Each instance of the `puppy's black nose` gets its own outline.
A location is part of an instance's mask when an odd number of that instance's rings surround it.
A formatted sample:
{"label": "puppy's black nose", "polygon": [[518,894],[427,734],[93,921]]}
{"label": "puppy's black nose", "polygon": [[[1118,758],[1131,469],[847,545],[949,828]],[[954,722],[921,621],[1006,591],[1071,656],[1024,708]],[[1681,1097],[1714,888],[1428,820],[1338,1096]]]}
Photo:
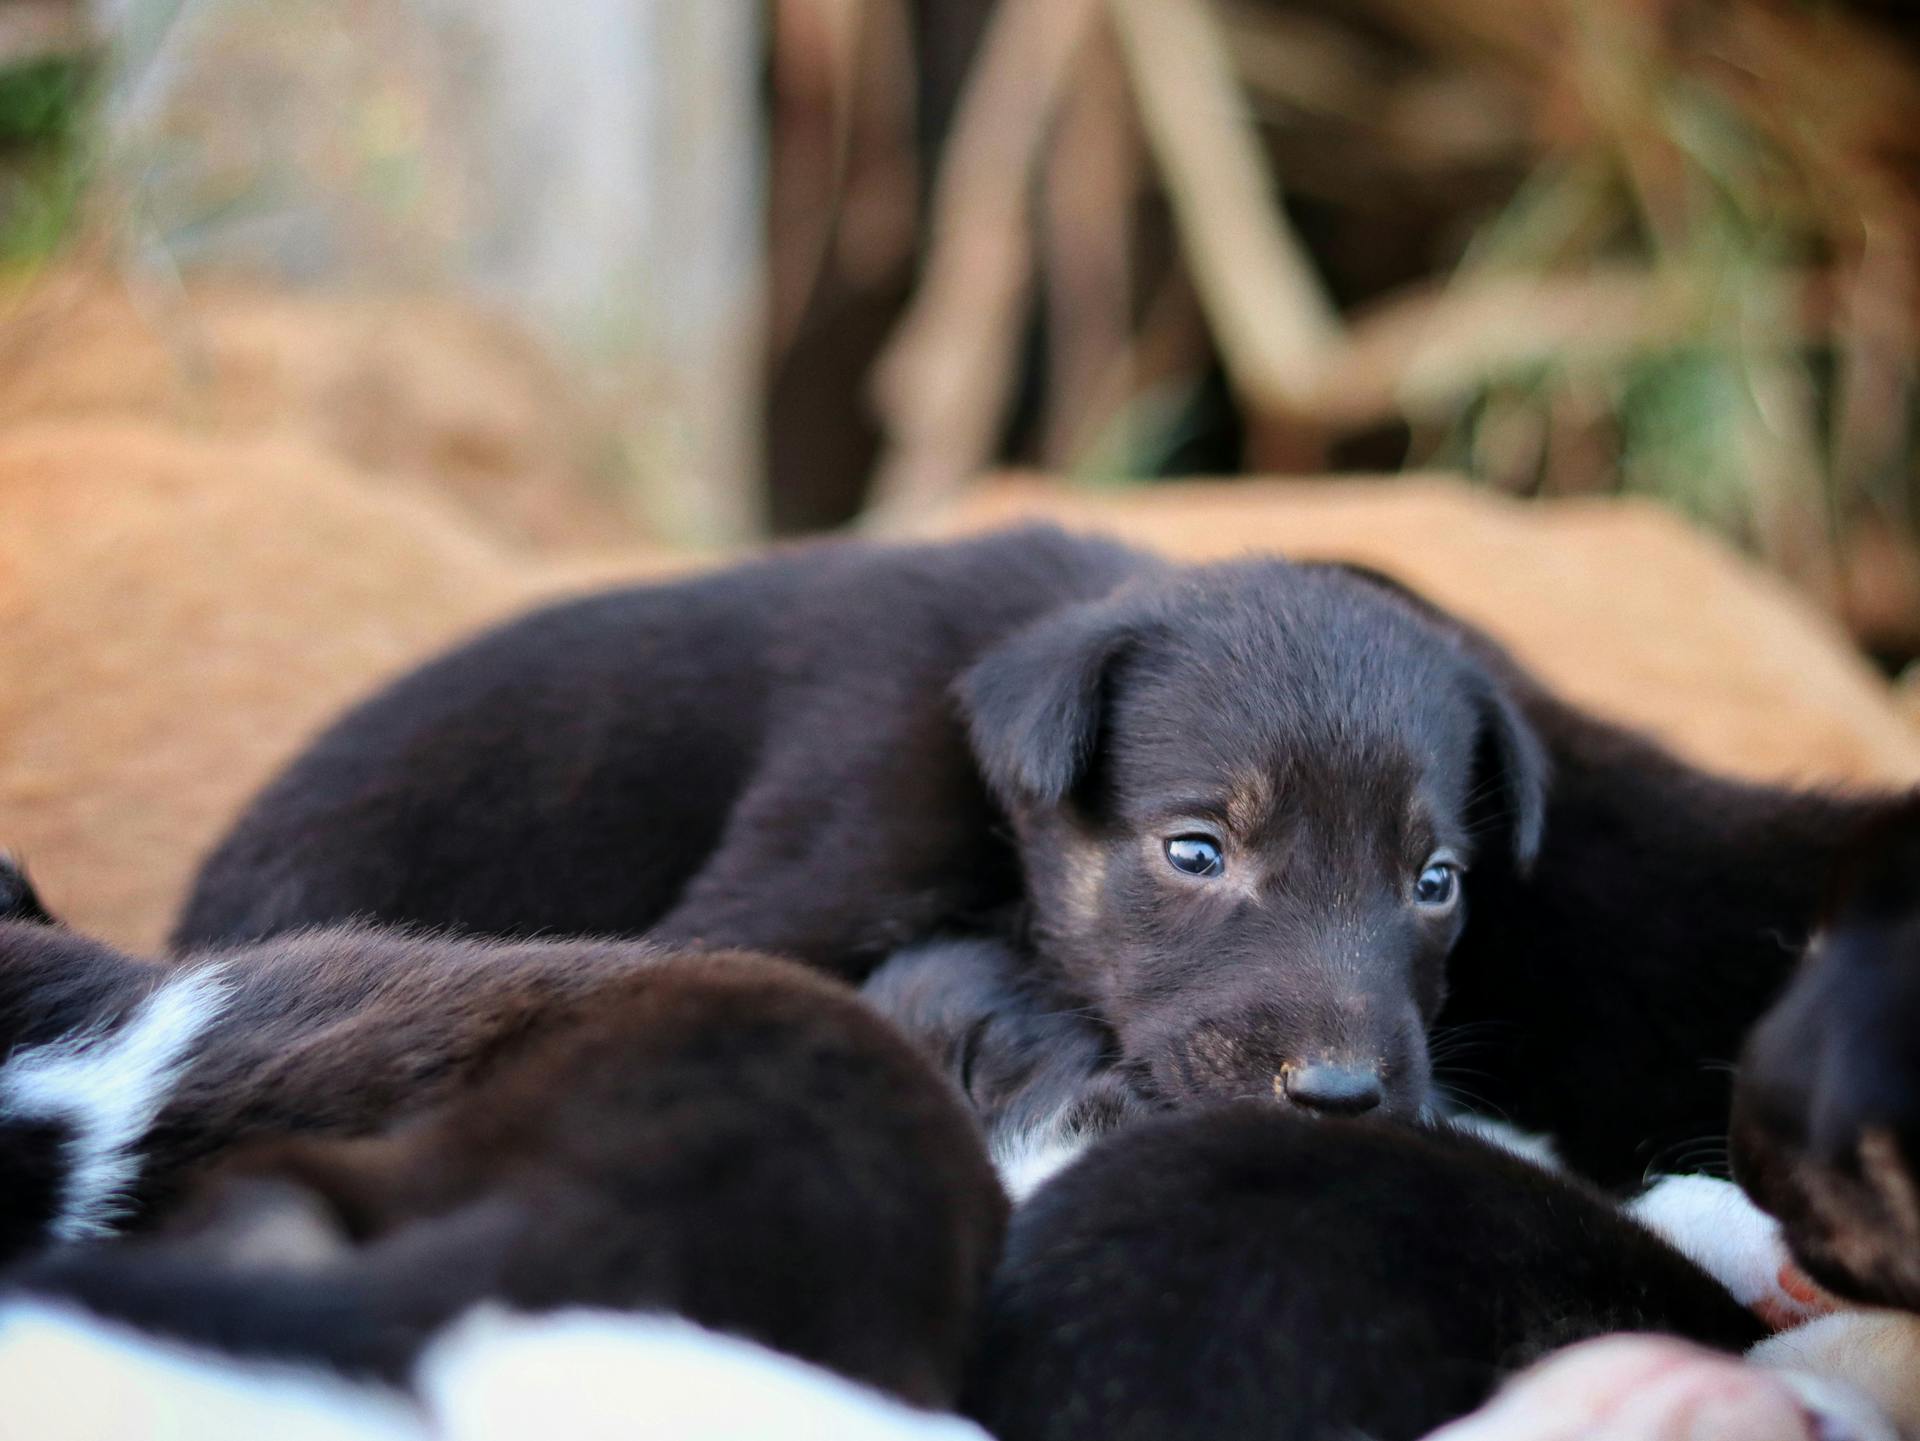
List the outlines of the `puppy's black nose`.
{"label": "puppy's black nose", "polygon": [[1329,1115],[1356,1115],[1375,1109],[1384,1100],[1384,1091],[1377,1072],[1332,1065],[1319,1064],[1284,1069],[1280,1077],[1280,1088],[1287,1099],[1305,1109]]}

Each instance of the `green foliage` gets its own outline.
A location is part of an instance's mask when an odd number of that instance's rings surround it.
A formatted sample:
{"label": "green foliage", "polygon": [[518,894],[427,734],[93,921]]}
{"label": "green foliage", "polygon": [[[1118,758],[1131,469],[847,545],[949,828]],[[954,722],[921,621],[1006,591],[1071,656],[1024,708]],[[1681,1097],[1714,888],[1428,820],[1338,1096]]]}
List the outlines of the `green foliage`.
{"label": "green foliage", "polygon": [[11,266],[36,261],[56,251],[72,232],[85,186],[85,134],[89,105],[90,67],[83,59],[45,58],[0,68],[0,263]]}
{"label": "green foliage", "polygon": [[77,59],[55,57],[28,61],[0,68],[0,146],[57,146],[69,142],[79,128],[86,87],[86,65]]}

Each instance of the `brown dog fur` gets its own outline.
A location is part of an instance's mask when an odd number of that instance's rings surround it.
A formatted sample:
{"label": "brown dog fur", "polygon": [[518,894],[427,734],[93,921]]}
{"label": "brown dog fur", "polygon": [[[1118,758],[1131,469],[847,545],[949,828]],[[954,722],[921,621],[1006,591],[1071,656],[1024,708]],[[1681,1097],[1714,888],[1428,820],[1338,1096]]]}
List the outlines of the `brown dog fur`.
{"label": "brown dog fur", "polygon": [[[186,961],[172,970],[140,963],[51,923],[0,922],[0,1007],[13,1031],[0,1040],[0,1096],[10,1103],[34,1056],[109,1050],[167,989],[209,983],[221,989],[149,1124],[136,1130],[115,1220],[126,1239],[47,1250],[10,1273],[9,1285],[151,1330],[242,1354],[311,1361],[400,1380],[433,1332],[482,1300],[537,1311],[577,1305],[666,1310],[765,1342],[926,1405],[952,1402],[975,1306],[997,1253],[1007,1205],[963,1101],[900,1034],[841,986],[780,960],[738,953],[671,954],[643,944],[576,942],[498,946],[344,929]],[[0,1144],[13,1185],[0,1208],[0,1249],[32,1251],[76,1204],[69,1158],[87,1152],[85,1124],[62,1135],[63,1111],[0,1109]],[[268,1211],[283,1210],[286,1182],[319,1196],[345,1238],[261,1259],[258,1236],[283,1228],[249,1217],[264,1179]]]}

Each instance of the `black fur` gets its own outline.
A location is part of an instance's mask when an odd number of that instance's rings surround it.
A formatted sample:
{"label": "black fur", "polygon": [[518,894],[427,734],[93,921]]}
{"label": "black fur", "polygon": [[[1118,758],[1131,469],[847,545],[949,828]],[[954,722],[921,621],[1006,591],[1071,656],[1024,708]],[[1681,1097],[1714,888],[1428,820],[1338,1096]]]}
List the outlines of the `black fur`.
{"label": "black fur", "polygon": [[1865,832],[1836,876],[1826,921],[1793,986],[1756,1030],[1746,1050],[1736,1088],[1733,1133],[1735,1168],[1742,1185],[1781,1220],[1789,1246],[1811,1276],[1839,1294],[1864,1302],[1920,1310],[1920,805]]}
{"label": "black fur", "polygon": [[976,937],[933,942],[895,954],[867,979],[860,994],[903,1031],[968,1098],[996,1156],[1014,1151],[1023,1141],[1097,1137],[1153,1111],[1150,1101],[1115,1060],[1112,1036],[1083,1010],[1038,988],[1033,968],[1006,942]]}
{"label": "black fur", "polygon": [[[1044,989],[1096,1014],[1128,1072],[1159,1102],[1281,1093],[1305,1067],[1344,1066],[1381,1081],[1388,1113],[1411,1116],[1428,1104],[1428,1038],[1435,1025],[1457,1068],[1441,1077],[1558,1140],[1574,1165],[1618,1185],[1725,1131],[1728,1063],[1746,1029],[1774,997],[1807,934],[1819,876],[1840,836],[1878,803],[1721,782],[1553,700],[1483,636],[1376,576],[1266,560],[1184,569],[1108,544],[1037,530],[918,550],[820,545],[691,582],[603,595],[515,621],[413,674],[344,717],[262,795],[206,863],[178,931],[182,944],[256,936],[357,915],[499,934],[610,932],[769,949],[859,978],[896,949],[947,932],[999,934],[1032,955]],[[1468,865],[1467,904],[1443,916],[1411,907],[1408,887],[1437,847]],[[1201,884],[1171,871],[1161,850],[1170,833],[1214,831],[1229,853],[1223,881]]]}
{"label": "black fur", "polygon": [[1764,1328],[1709,1277],[1590,1190],[1467,1138],[1362,1122],[1307,1122],[1273,1107],[1243,1101],[1145,1122],[1108,1139],[1017,1211],[969,1372],[963,1407],[1002,1441],[1240,1441],[1315,1441],[1351,1437],[1408,1441],[1481,1404],[1505,1375],[1556,1347],[1613,1330],[1660,1330],[1732,1350],[1757,1342]]}
{"label": "black fur", "polygon": [[[533,1312],[575,1305],[670,1311],[802,1357],[924,1405],[952,1403],[976,1304],[997,1251],[1006,1208],[968,1117],[908,1044],[835,983],[764,957],[716,955],[661,959],[600,990],[564,1024],[550,1026],[401,1125],[366,1139],[288,1139],[231,1158],[158,1235],[56,1251],[15,1269],[4,1282],[16,1294],[68,1300],[105,1317],[245,1356],[306,1361],[403,1382],[427,1339],[470,1306],[486,1300]],[[263,1179],[267,1207],[283,1207],[288,1184],[319,1196],[337,1234],[320,1257],[236,1255],[240,1235],[274,1228],[242,1224]]]}
{"label": "black fur", "polygon": [[487,634],[401,680],[342,718],[264,792],[204,865],[175,936],[179,947],[257,938],[343,918],[407,922],[496,935],[648,933],[767,949],[856,974],[949,917],[989,914],[1019,896],[1018,876],[946,695],[951,680],[994,641],[1072,597],[1104,595],[1147,563],[1119,548],[1035,532],[1019,542],[878,552],[853,544],[818,544],[696,580],[610,593],[546,609]]}
{"label": "black fur", "polygon": [[58,924],[40,899],[22,863],[0,851],[0,922],[18,921],[48,925]]}

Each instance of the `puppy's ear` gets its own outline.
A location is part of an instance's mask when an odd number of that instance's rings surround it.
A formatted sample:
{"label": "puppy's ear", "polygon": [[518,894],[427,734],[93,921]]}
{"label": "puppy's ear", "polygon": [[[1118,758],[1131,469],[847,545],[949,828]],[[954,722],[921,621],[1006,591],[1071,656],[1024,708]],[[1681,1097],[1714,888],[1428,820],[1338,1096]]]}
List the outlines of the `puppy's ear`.
{"label": "puppy's ear", "polygon": [[975,756],[991,791],[1008,809],[1060,803],[1084,777],[1099,740],[1107,673],[1132,638],[1132,629],[1110,603],[1094,602],[1047,616],[991,649],[957,680],[956,694],[967,723]]}
{"label": "puppy's ear", "polygon": [[1498,642],[1397,579],[1373,567],[1349,562],[1314,562],[1346,574],[1396,598],[1442,632],[1474,664],[1473,701],[1482,719],[1475,763],[1474,793],[1480,797],[1486,829],[1507,834],[1516,868],[1525,874],[1537,857],[1543,838],[1550,764],[1548,753],[1513,694],[1513,687],[1531,682]]}
{"label": "puppy's ear", "polygon": [[1471,687],[1480,718],[1473,783],[1476,800],[1476,828],[1506,835],[1510,843],[1513,861],[1518,871],[1526,874],[1539,854],[1545,826],[1550,762],[1545,746],[1499,679],[1477,668]]}
{"label": "puppy's ear", "polygon": [[10,855],[0,851],[0,921],[18,921],[50,926],[57,924],[55,918],[46,910],[21,863]]}

